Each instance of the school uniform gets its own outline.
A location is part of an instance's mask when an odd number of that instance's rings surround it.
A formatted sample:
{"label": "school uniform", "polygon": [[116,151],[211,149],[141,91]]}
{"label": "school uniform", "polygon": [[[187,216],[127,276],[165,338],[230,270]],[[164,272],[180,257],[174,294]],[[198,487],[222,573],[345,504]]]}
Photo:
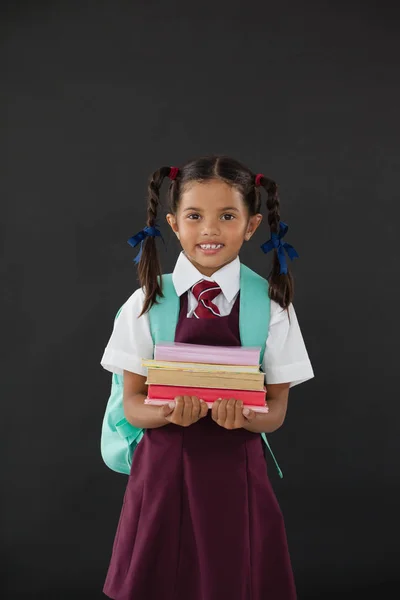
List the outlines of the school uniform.
{"label": "school uniform", "polygon": [[[228,430],[213,422],[210,410],[206,417],[187,428],[172,424],[159,428],[147,429],[134,454],[104,589],[105,595],[117,600],[296,600],[296,593],[282,514],[268,477],[261,436],[243,429]],[[180,300],[180,312],[175,334],[176,342],[221,345],[240,345],[239,318],[239,288],[240,262],[238,257],[207,279],[181,252],[173,272],[173,283]],[[293,306],[289,306],[290,323],[286,311],[271,300],[271,318],[262,367],[268,384],[290,382],[291,387],[314,376]],[[117,320],[101,361],[102,367],[122,375],[124,369],[143,375],[148,371],[140,365],[142,358],[153,358],[153,346],[147,314],[137,318],[143,306],[143,291],[139,288],[127,300]],[[220,311],[220,318],[200,319],[192,317],[198,303],[189,289],[200,279],[215,281],[223,290],[213,301]]]}

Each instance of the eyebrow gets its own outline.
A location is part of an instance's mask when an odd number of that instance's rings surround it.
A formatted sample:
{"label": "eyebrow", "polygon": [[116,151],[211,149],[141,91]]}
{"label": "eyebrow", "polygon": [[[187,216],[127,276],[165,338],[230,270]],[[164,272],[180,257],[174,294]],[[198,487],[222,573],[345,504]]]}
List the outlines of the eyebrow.
{"label": "eyebrow", "polygon": [[[239,210],[235,207],[229,206],[221,209],[221,211],[225,211],[229,210],[239,212]],[[200,208],[193,207],[189,207],[185,209],[184,210],[183,212],[192,210],[195,211],[200,212],[203,210]]]}

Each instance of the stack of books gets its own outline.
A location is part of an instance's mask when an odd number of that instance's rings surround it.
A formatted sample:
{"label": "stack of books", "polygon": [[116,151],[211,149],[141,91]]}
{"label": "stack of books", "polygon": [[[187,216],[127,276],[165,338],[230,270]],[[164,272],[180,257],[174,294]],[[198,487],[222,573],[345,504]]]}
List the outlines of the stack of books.
{"label": "stack of books", "polygon": [[210,409],[217,398],[234,398],[242,401],[245,406],[257,412],[268,412],[268,407],[266,403],[266,389],[264,381],[264,374],[260,370],[259,360],[260,352],[260,347],[211,346],[176,342],[171,343],[162,342],[155,346],[154,359],[142,359],[142,365],[148,369],[147,377],[148,393],[145,403],[159,405],[170,402],[177,396],[196,396],[205,401]]}

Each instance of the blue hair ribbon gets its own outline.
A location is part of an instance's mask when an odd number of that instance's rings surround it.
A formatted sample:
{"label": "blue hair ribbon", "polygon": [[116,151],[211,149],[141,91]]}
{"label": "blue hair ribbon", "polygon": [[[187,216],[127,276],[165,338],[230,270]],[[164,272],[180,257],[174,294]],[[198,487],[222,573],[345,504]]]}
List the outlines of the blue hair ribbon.
{"label": "blue hair ribbon", "polygon": [[280,220],[279,227],[279,233],[272,233],[270,240],[261,245],[261,249],[262,249],[264,253],[267,253],[275,248],[277,251],[278,258],[280,265],[280,274],[287,274],[288,270],[287,267],[287,263],[285,254],[285,250],[291,261],[295,258],[300,257],[294,247],[286,242],[282,242],[282,239],[286,234],[288,230],[288,225]]}
{"label": "blue hair ribbon", "polygon": [[140,249],[138,254],[133,260],[135,264],[139,263],[142,255],[143,245],[144,240],[148,237],[155,237],[160,236],[164,243],[164,240],[160,231],[157,227],[157,225],[151,227],[147,226],[135,235],[128,239],[128,244],[135,248],[140,242]]}

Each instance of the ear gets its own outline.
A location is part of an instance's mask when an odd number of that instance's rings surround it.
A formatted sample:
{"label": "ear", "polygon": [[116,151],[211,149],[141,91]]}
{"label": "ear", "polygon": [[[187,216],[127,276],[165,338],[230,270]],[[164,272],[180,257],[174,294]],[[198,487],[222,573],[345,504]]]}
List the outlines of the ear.
{"label": "ear", "polygon": [[172,213],[168,213],[166,216],[166,219],[171,228],[176,235],[179,240],[179,233],[176,218]]}
{"label": "ear", "polygon": [[254,233],[259,226],[263,218],[263,214],[257,213],[259,214],[254,215],[249,218],[248,224],[246,230],[245,236],[245,240],[248,241]]}

